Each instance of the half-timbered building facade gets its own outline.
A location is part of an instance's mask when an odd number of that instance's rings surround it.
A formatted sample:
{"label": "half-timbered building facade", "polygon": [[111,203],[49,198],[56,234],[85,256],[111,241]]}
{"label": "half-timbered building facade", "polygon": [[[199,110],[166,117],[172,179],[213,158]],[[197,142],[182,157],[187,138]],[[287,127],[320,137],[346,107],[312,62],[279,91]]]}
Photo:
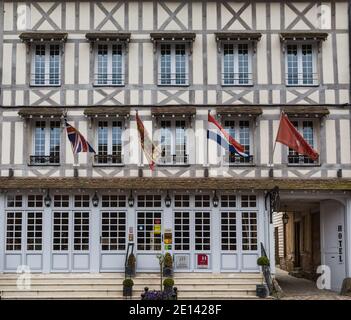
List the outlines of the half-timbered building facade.
{"label": "half-timbered building facade", "polygon": [[[319,1],[111,1],[76,0],[54,1],[14,1],[0,0],[0,104],[0,272],[16,272],[19,266],[26,265],[34,272],[123,272],[128,243],[134,243],[138,271],[158,271],[157,254],[167,251],[173,253],[175,271],[204,272],[256,272],[262,244],[270,257],[274,271],[274,235],[269,203],[270,190],[279,186],[281,205],[288,204],[290,210],[309,211],[320,213],[320,261],[331,268],[333,289],[339,289],[344,278],[351,276],[351,215],[350,92],[348,2],[339,0]],[[282,110],[286,113],[303,136],[321,155],[314,161],[274,142]],[[207,141],[207,118],[209,111],[244,148],[249,157],[245,158],[226,152],[213,141]],[[161,153],[154,170],[150,170],[147,159],[140,146],[135,116],[137,112]],[[87,138],[97,153],[73,154],[64,126],[64,117]]]}

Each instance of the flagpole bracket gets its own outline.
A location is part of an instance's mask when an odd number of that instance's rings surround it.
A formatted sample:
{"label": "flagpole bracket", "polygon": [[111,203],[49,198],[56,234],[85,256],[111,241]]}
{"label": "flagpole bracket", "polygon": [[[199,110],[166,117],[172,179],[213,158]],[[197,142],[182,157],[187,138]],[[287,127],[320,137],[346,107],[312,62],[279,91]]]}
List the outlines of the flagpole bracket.
{"label": "flagpole bracket", "polygon": [[268,191],[267,192],[265,196],[265,210],[267,210],[267,200],[269,200],[269,208],[270,224],[274,223],[273,222],[273,217],[272,219],[273,213],[274,212],[279,212],[280,204],[280,191],[278,186],[275,186],[274,188]]}

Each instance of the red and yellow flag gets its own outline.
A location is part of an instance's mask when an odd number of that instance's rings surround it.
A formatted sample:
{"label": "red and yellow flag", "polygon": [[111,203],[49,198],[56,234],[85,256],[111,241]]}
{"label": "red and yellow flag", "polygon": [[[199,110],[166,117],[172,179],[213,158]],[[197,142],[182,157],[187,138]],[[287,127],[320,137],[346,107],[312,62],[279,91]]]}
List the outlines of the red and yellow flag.
{"label": "red and yellow flag", "polygon": [[137,111],[136,116],[137,125],[141,146],[147,159],[149,163],[150,169],[153,170],[154,168],[155,163],[160,156],[161,152],[158,147],[156,147],[149,136],[148,132],[145,128],[143,123],[140,118]]}

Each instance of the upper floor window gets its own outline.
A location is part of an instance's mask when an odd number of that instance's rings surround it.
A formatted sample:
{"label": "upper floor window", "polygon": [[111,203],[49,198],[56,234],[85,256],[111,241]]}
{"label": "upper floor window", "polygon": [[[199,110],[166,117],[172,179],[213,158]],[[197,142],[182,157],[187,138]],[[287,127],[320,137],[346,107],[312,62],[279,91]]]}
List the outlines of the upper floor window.
{"label": "upper floor window", "polygon": [[318,78],[316,69],[316,52],[314,44],[286,44],[286,85],[318,85]]}
{"label": "upper floor window", "polygon": [[34,155],[30,155],[30,164],[50,165],[51,164],[59,164],[60,160],[60,135],[61,137],[60,121],[41,120],[39,121],[35,121],[34,130],[33,145],[33,149]]}
{"label": "upper floor window", "polygon": [[122,153],[122,121],[110,121],[102,120],[98,122],[97,139],[98,148],[97,149],[97,153],[95,156],[95,162],[98,164],[123,164]]}
{"label": "upper floor window", "polygon": [[124,85],[124,44],[98,44],[96,47],[96,56],[94,85],[115,86],[119,86]]}
{"label": "upper floor window", "polygon": [[33,47],[32,70],[31,77],[31,85],[40,86],[59,86],[61,83],[61,44],[49,44],[35,44]]}
{"label": "upper floor window", "polygon": [[252,83],[251,47],[248,43],[224,42],[222,45],[223,58],[222,61],[222,85],[251,85]]}
{"label": "upper floor window", "polygon": [[187,146],[186,125],[186,120],[175,120],[162,120],[161,123],[160,138],[161,156],[159,162],[162,164],[187,164],[188,162]]}
{"label": "upper floor window", "polygon": [[253,156],[251,155],[252,149],[251,144],[252,146],[252,138],[251,134],[250,121],[246,120],[224,120],[224,126],[227,132],[238,142],[244,147],[244,152],[250,157],[243,157],[235,153],[226,150],[223,157],[225,162],[230,164],[249,163],[253,163]]}
{"label": "upper floor window", "polygon": [[159,85],[173,85],[175,86],[188,85],[188,45],[184,43],[161,43],[159,46],[159,76],[158,81]]}
{"label": "upper floor window", "polygon": [[[293,123],[293,124],[307,142],[312,148],[314,148],[316,143],[314,135],[314,125],[313,121],[309,120],[296,120],[291,122]],[[314,164],[318,163],[318,160],[315,161],[310,158],[307,156],[298,154],[297,152],[289,148],[288,157],[288,163],[291,164],[303,165],[304,164]]]}

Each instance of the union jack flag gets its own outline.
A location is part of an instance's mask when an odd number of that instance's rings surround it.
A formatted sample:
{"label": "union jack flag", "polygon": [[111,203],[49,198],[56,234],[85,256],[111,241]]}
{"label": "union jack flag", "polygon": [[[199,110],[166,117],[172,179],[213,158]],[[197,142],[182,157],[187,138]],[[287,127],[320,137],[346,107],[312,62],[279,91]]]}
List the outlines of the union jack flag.
{"label": "union jack flag", "polygon": [[73,153],[76,154],[80,152],[91,152],[96,153],[95,151],[80,132],[68,123],[65,118],[65,122],[68,138],[70,140],[72,147]]}

